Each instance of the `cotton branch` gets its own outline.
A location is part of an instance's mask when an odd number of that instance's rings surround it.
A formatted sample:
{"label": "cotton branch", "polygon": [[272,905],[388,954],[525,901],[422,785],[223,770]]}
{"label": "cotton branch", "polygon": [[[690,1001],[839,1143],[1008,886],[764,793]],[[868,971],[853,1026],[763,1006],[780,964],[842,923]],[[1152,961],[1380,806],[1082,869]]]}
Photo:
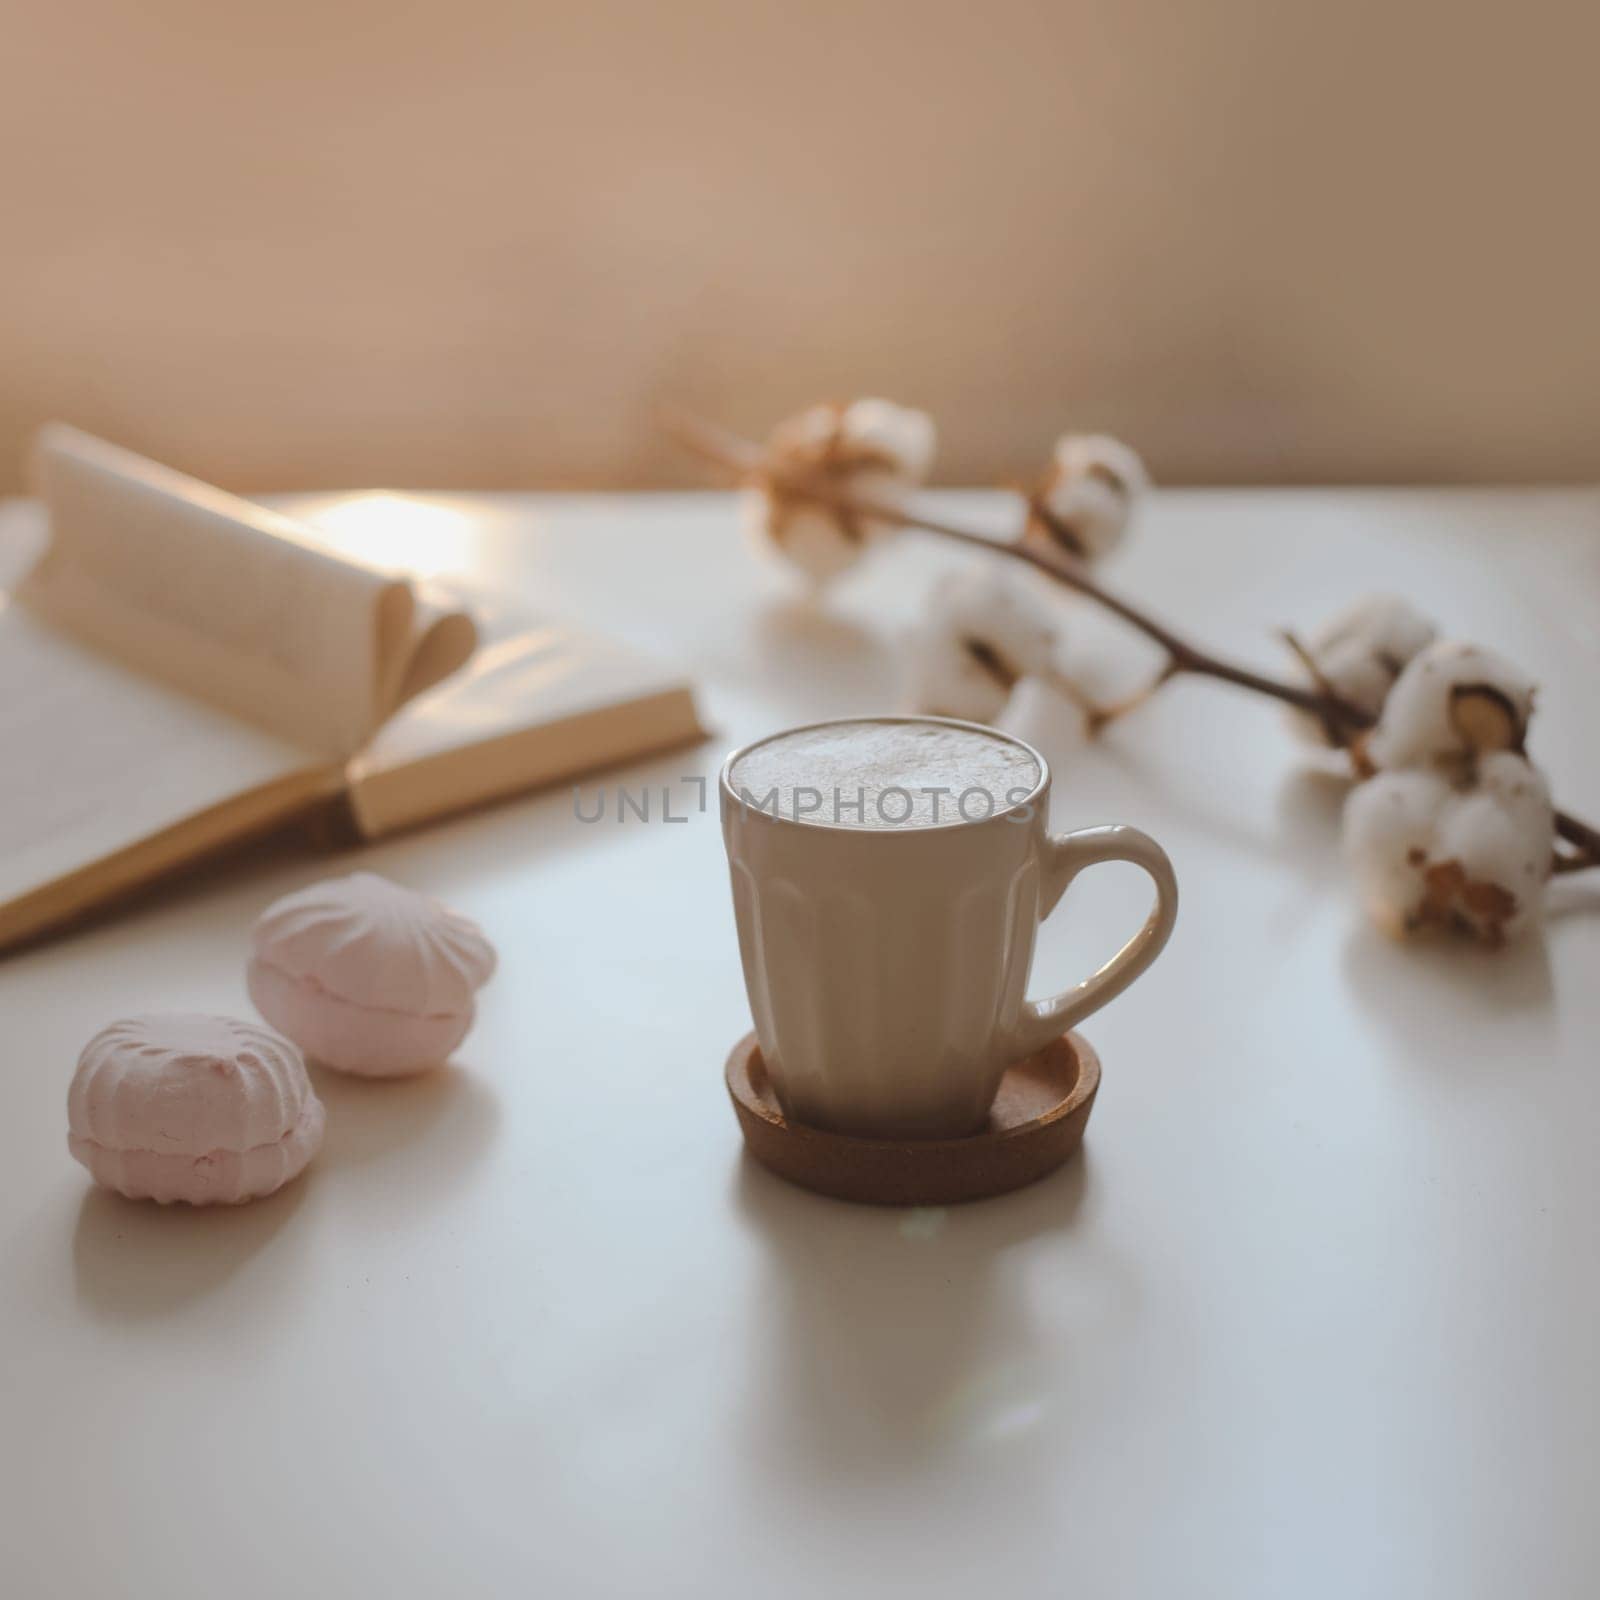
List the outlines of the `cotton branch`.
{"label": "cotton branch", "polygon": [[[1359,735],[1374,722],[1371,716],[1336,693],[1316,669],[1307,650],[1293,635],[1284,635],[1289,646],[1308,668],[1311,687],[1270,677],[1199,647],[1100,581],[1085,564],[1063,550],[1020,537],[998,541],[907,506],[853,494],[815,476],[780,469],[758,445],[696,417],[673,413],[665,419],[666,430],[680,443],[737,483],[766,489],[775,496],[808,502],[856,518],[919,529],[950,541],[1027,564],[1113,614],[1160,647],[1167,659],[1148,686],[1118,704],[1086,710],[1092,733],[1140,706],[1174,677],[1206,677],[1277,700],[1317,719],[1335,746],[1359,751]],[[1600,865],[1600,830],[1558,809],[1555,830],[1573,849],[1556,855],[1553,871],[1570,872]],[[1049,529],[1056,521],[1040,497],[1027,497],[1031,515]]]}

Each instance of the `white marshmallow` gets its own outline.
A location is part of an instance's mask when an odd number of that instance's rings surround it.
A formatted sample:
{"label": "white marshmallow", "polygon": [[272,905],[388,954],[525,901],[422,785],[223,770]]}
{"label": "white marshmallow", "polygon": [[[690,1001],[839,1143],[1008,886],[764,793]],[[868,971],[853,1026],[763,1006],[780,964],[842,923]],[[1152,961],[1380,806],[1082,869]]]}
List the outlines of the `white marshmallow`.
{"label": "white marshmallow", "polygon": [[996,570],[996,563],[986,562],[944,575],[931,592],[926,616],[908,640],[908,695],[914,710],[989,724],[1000,716],[1018,682],[1030,676],[1048,676],[1053,668],[1057,634],[1054,616],[1037,597]]}
{"label": "white marshmallow", "polygon": [[1534,685],[1515,665],[1485,647],[1454,641],[1437,641],[1416,655],[1400,674],[1386,698],[1380,720],[1366,739],[1366,754],[1374,765],[1385,770],[1432,764],[1448,766],[1497,749],[1520,749],[1533,707]]}
{"label": "white marshmallow", "polygon": [[[936,429],[929,414],[874,397],[844,405],[816,405],[780,424],[768,440],[768,459],[777,469],[814,477],[834,488],[886,506],[901,506],[909,492],[926,479],[935,453]],[[872,542],[898,530],[896,524],[850,514],[773,493],[764,487],[746,491],[741,512],[747,534],[764,550],[775,550],[818,585],[825,584],[857,562]]]}
{"label": "white marshmallow", "polygon": [[1479,758],[1475,784],[1457,789],[1438,771],[1429,768],[1382,772],[1353,790],[1345,806],[1344,847],[1370,916],[1395,936],[1441,925],[1495,943],[1518,934],[1537,921],[1554,848],[1554,818],[1548,785],[1539,770],[1517,753],[1502,751]]}
{"label": "white marshmallow", "polygon": [[1035,527],[1050,539],[1064,543],[1071,552],[1091,561],[1105,556],[1121,542],[1150,481],[1142,460],[1131,447],[1108,435],[1063,435],[1057,442],[1041,497],[1052,518],[1068,532],[1066,540],[1041,519],[1035,519]]}

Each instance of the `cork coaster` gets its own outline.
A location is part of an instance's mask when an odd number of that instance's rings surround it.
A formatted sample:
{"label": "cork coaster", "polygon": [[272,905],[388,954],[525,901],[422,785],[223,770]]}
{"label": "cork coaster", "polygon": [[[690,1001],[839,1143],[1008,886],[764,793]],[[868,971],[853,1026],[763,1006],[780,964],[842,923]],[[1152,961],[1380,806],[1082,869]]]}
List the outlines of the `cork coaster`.
{"label": "cork coaster", "polygon": [[998,1195],[1029,1185],[1060,1167],[1079,1145],[1100,1083],[1099,1061],[1089,1042],[1073,1032],[1006,1071],[984,1132],[964,1139],[894,1141],[859,1138],[811,1128],[785,1118],[768,1076],[753,1032],[736,1044],[725,1068],[727,1086],[750,1154],[779,1176],[815,1192],[857,1202],[897,1206],[950,1204]]}

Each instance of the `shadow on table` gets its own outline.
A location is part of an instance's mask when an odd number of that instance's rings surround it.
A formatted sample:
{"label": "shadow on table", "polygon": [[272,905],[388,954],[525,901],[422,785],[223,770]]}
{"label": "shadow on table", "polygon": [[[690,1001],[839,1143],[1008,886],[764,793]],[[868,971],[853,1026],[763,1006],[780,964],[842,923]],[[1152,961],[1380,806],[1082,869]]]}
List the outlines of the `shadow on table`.
{"label": "shadow on table", "polygon": [[1342,811],[1353,784],[1348,770],[1330,760],[1321,762],[1309,758],[1286,775],[1276,792],[1280,852],[1318,880],[1342,881],[1345,874],[1341,856]]}
{"label": "shadow on table", "polygon": [[1463,1039],[1491,1040],[1504,1030],[1520,1057],[1538,1056],[1555,1031],[1556,1005],[1549,952],[1544,936],[1538,929],[1500,949],[1440,933],[1401,941],[1387,937],[1352,909],[1353,927],[1344,947],[1343,973],[1353,1000],[1400,1039],[1408,1059],[1445,1068],[1460,1068],[1464,1060],[1475,1059],[1497,1069],[1501,1065],[1491,1051],[1462,1052]]}
{"label": "shadow on table", "polygon": [[81,1205],[72,1243],[77,1296],[90,1310],[112,1319],[158,1317],[178,1310],[223,1286],[263,1250],[293,1219],[314,1180],[314,1167],[271,1196],[242,1205],[197,1207],[129,1200],[95,1185],[87,1190]]}
{"label": "shadow on table", "polygon": [[324,1145],[317,1159],[323,1169],[381,1163],[397,1152],[404,1152],[408,1190],[421,1190],[425,1196],[466,1173],[477,1162],[496,1135],[500,1114],[498,1102],[483,1077],[453,1062],[416,1075],[397,1079],[366,1078],[312,1066],[314,1085],[327,1110],[328,1122]]}
{"label": "shadow on table", "polygon": [[[825,1479],[919,1465],[985,1440],[1025,1431],[1044,1416],[1038,1340],[1030,1320],[1027,1272],[1007,1263],[1008,1252],[1070,1230],[1092,1182],[1092,1167],[1081,1152],[1060,1173],[1014,1195],[957,1207],[902,1210],[853,1205],[798,1191],[744,1157],[736,1171],[735,1196],[742,1218],[773,1253],[774,1301],[762,1309],[756,1404],[784,1441],[784,1461],[808,1466]],[[1053,1332],[1049,1359],[1062,1355]]]}
{"label": "shadow on table", "polygon": [[1311,759],[1290,769],[1276,790],[1274,819],[1268,825],[1240,813],[1223,773],[1193,773],[1176,765],[1171,754],[1142,748],[1131,738],[1117,739],[1107,734],[1093,746],[1095,759],[1132,786],[1167,796],[1181,813],[1184,826],[1218,847],[1289,868],[1315,884],[1340,875],[1339,844],[1342,807],[1351,784],[1348,776],[1335,763]]}
{"label": "shadow on table", "polygon": [[[441,1189],[461,1179],[481,1157],[497,1130],[500,1108],[483,1080],[453,1063],[403,1080],[371,1080],[313,1067],[315,1086],[329,1113],[323,1146],[306,1172],[273,1195],[238,1206],[195,1207],[128,1200],[96,1186],[82,1201],[74,1237],[74,1270],[79,1299],[96,1311],[115,1318],[157,1317],[175,1311],[223,1287],[286,1230],[285,1246],[301,1247],[291,1223],[313,1186],[333,1179],[337,1168],[361,1168],[338,1197],[347,1211],[369,1205],[389,1220],[434,1203]],[[382,1177],[379,1168],[392,1156],[402,1177]]]}

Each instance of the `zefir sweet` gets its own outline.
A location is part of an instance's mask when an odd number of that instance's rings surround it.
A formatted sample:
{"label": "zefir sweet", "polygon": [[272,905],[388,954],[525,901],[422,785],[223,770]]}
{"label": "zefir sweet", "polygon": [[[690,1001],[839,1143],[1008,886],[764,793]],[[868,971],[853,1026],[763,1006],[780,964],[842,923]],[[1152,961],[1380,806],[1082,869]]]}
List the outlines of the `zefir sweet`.
{"label": "zefir sweet", "polygon": [[68,1094],[69,1150],[101,1184],[131,1198],[202,1205],[234,1204],[270,1194],[299,1174],[319,1148],[324,1132],[324,1109],[310,1085],[301,1053],[292,1042],[259,1023],[198,1013],[153,1013],[124,1018],[101,1029],[83,1050]]}
{"label": "zefir sweet", "polygon": [[476,1016],[476,992],[496,970],[495,952],[474,922],[431,899],[372,873],[362,873],[323,882],[278,900],[263,913],[255,927],[247,976],[250,996],[261,1015],[295,1041],[313,1061],[354,1074],[379,1077],[411,1074],[445,1061],[466,1036]]}

